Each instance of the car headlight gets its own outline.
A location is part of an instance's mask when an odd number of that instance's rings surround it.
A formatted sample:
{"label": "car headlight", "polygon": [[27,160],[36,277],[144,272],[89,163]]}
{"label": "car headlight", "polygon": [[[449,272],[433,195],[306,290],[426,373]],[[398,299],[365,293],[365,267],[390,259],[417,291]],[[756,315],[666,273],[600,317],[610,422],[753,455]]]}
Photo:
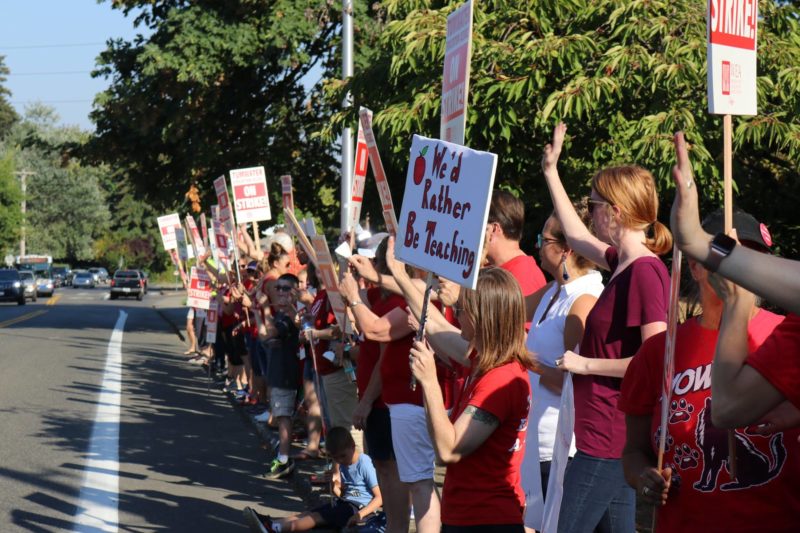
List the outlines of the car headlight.
{"label": "car headlight", "polygon": [[14,289],[15,288],[19,288],[21,286],[21,282],[17,281],[16,280],[13,284]]}

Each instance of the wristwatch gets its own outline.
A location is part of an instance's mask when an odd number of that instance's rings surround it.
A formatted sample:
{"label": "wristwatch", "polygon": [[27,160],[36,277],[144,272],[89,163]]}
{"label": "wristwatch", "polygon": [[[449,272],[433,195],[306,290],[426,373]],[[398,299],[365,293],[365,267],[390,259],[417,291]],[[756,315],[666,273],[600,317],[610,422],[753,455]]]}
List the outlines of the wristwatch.
{"label": "wristwatch", "polygon": [[705,263],[706,268],[712,272],[716,272],[718,269],[723,259],[731,253],[737,244],[736,240],[722,233],[717,233],[710,244],[710,253]]}
{"label": "wristwatch", "polygon": [[348,303],[349,307],[354,308],[363,303],[359,300]]}

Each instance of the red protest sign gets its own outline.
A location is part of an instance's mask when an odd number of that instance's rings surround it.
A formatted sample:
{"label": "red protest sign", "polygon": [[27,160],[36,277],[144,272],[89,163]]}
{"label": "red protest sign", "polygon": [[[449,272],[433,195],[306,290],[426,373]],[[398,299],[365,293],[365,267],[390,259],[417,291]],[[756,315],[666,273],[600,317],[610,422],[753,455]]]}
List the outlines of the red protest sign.
{"label": "red protest sign", "polygon": [[367,170],[369,163],[369,152],[362,124],[360,120],[358,129],[353,176],[353,186],[351,196],[350,211],[348,225],[349,229],[354,229],[359,224],[365,186]]}
{"label": "red protest sign", "polygon": [[164,248],[167,251],[177,249],[178,247],[175,231],[177,228],[181,228],[181,224],[179,216],[177,213],[162,216],[157,218],[160,232]]}
{"label": "red protest sign", "polygon": [[395,234],[398,226],[391,194],[378,149],[372,128],[372,113],[369,109],[363,108],[359,112],[360,118],[360,123],[363,129],[364,137],[367,144],[370,163],[372,168],[381,201],[384,221],[388,231]]}
{"label": "red protest sign", "polygon": [[707,59],[709,112],[713,114],[750,115],[757,115],[757,34],[758,2],[754,0],[709,0],[707,18]]}
{"label": "red protest sign", "polygon": [[230,232],[235,226],[235,222],[233,219],[233,215],[225,176],[223,175],[213,181],[218,202],[218,218]]}
{"label": "red protest sign", "polygon": [[202,256],[205,252],[205,246],[201,235],[196,224],[194,218],[190,215],[186,215],[186,222],[190,233],[190,237],[196,254],[198,257]]}
{"label": "red protest sign", "polygon": [[250,168],[231,170],[230,174],[236,220],[239,225],[264,220],[271,220],[271,215],[265,173],[263,166]]}
{"label": "red protest sign", "polygon": [[470,62],[472,38],[472,0],[469,0],[448,16],[447,21],[446,38],[441,105],[440,136],[443,140],[463,145],[465,133],[467,100],[469,82]]}
{"label": "red protest sign", "polygon": [[187,306],[203,309],[208,309],[211,296],[211,280],[204,268],[192,267],[190,275],[190,282],[188,290]]}
{"label": "red protest sign", "polygon": [[288,209],[294,211],[293,191],[292,178],[290,175],[284,175],[280,177],[281,181],[282,191],[282,204],[284,209]]}

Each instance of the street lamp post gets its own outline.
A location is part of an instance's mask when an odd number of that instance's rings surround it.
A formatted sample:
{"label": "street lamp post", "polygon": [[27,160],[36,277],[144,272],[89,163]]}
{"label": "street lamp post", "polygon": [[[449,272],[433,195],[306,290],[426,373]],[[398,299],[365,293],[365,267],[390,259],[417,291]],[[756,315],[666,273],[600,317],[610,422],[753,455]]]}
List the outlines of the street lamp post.
{"label": "street lamp post", "polygon": [[[341,187],[340,224],[342,233],[347,232],[349,220],[349,213],[352,191],[353,141],[351,127],[345,127],[342,133],[341,146]],[[353,75],[353,11],[352,0],[342,0],[342,76],[345,80]],[[343,104],[344,109],[352,107],[352,98],[349,92],[345,97]]]}

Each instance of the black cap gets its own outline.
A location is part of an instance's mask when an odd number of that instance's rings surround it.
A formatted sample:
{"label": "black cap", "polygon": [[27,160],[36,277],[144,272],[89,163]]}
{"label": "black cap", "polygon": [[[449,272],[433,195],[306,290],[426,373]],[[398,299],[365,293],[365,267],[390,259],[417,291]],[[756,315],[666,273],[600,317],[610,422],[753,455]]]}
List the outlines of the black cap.
{"label": "black cap", "polygon": [[[768,252],[773,243],[771,235],[766,225],[756,220],[753,216],[738,208],[733,208],[733,226],[736,230],[739,241],[746,245],[748,244],[755,245],[754,247]],[[702,226],[705,231],[712,234],[720,233],[724,231],[724,210],[720,208],[707,216],[702,222]]]}

